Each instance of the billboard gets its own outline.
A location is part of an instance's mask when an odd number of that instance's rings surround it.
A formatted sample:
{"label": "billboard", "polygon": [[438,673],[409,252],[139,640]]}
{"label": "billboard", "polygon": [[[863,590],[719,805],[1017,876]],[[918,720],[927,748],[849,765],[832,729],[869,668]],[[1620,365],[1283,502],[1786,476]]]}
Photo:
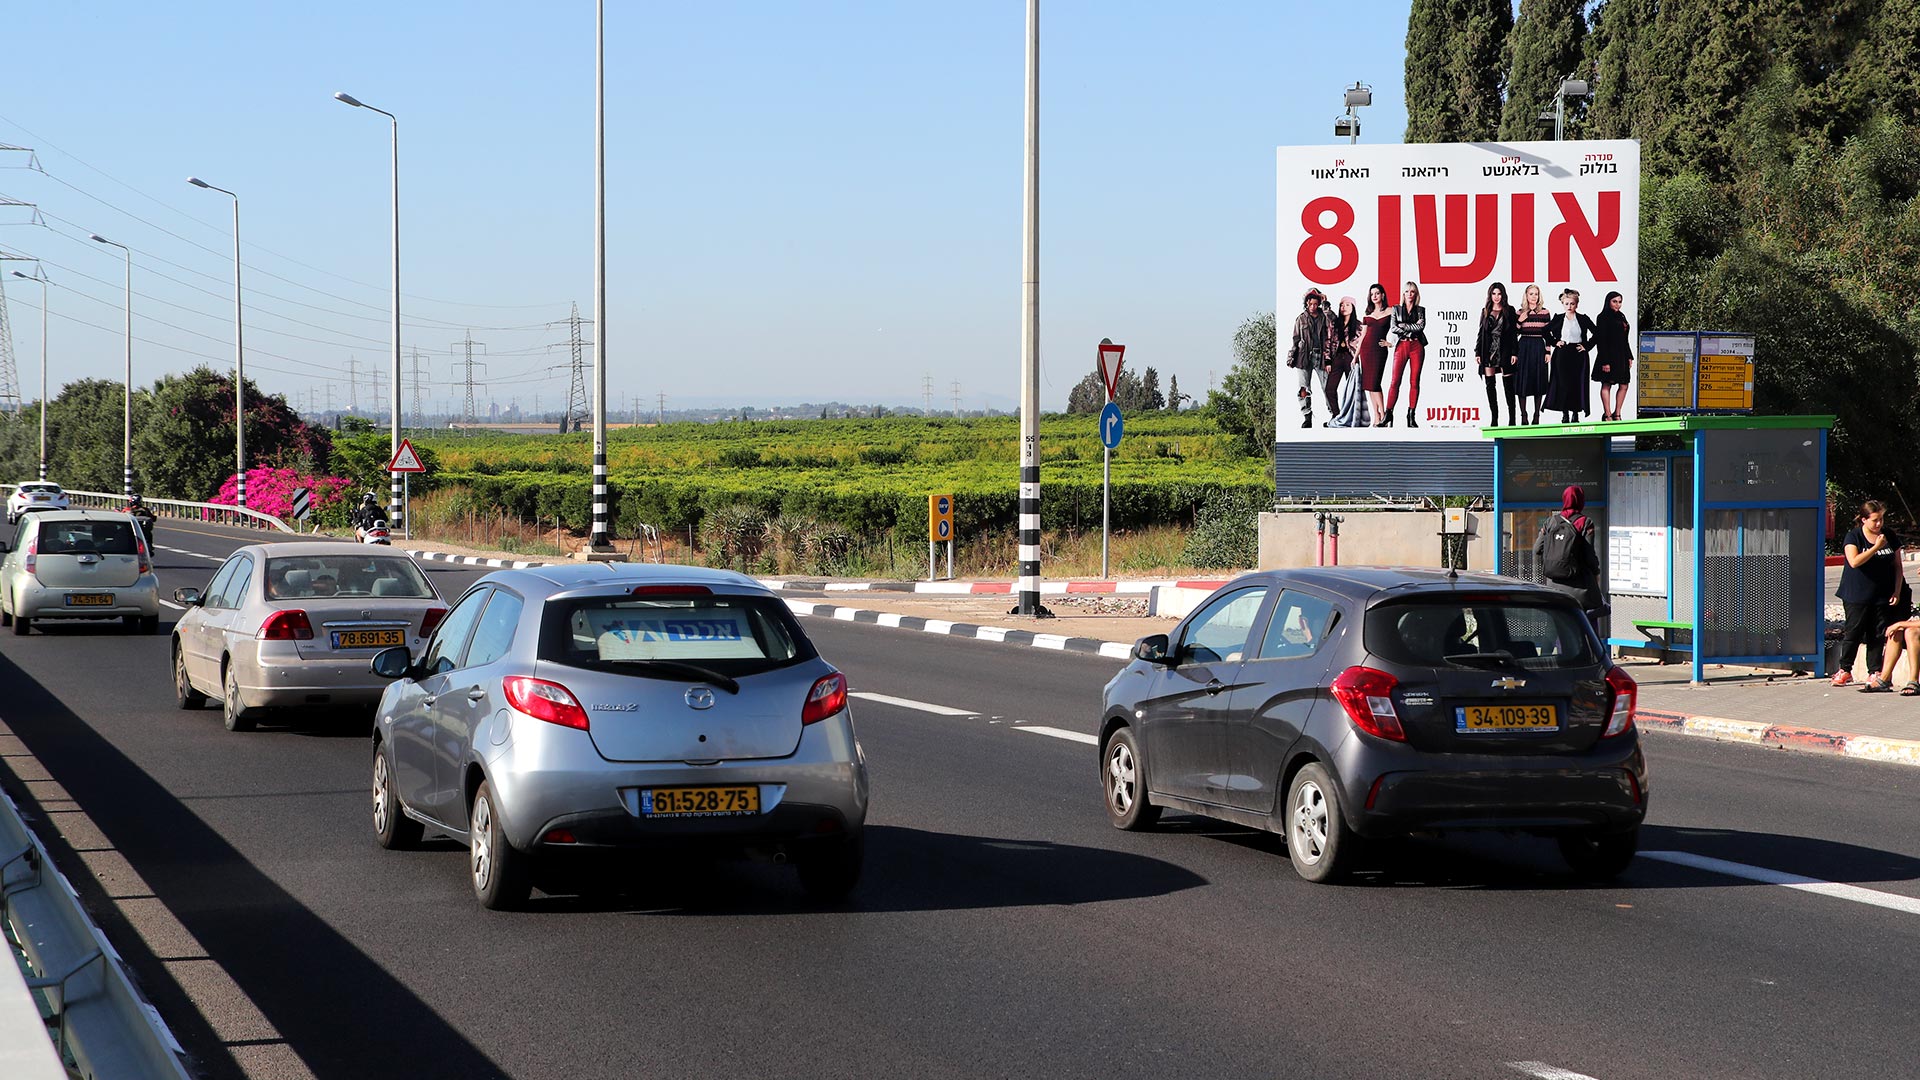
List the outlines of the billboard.
{"label": "billboard", "polygon": [[[1635,141],[1546,141],[1514,143],[1283,147],[1277,150],[1276,440],[1283,443],[1481,441],[1483,428],[1540,417],[1540,423],[1634,417],[1638,360],[1619,360],[1636,343],[1639,147]],[[1538,315],[1505,331],[1504,320],[1482,318],[1493,284],[1501,284],[1517,317],[1529,286],[1537,286],[1547,318],[1562,316],[1551,335]],[[1628,326],[1622,345],[1617,326],[1601,318],[1609,294],[1616,291]],[[1366,309],[1375,283],[1404,315]],[[1329,326],[1307,312],[1310,289],[1325,298],[1317,307],[1338,319]],[[1565,320],[1564,291],[1578,291],[1576,320]],[[1476,359],[1483,341],[1496,369],[1489,379]],[[1417,311],[1404,305],[1409,288],[1417,292]],[[1351,297],[1354,319],[1338,318]]]}

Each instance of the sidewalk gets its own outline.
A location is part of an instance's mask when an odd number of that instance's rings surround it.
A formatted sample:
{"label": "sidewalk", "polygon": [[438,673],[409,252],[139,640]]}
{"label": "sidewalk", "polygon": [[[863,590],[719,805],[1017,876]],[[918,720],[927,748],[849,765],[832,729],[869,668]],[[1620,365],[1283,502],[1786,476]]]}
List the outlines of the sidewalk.
{"label": "sidewalk", "polygon": [[[1795,750],[1819,752],[1920,766],[1920,700],[1891,693],[1867,694],[1806,675],[1731,665],[1707,665],[1705,685],[1691,685],[1691,665],[1629,658],[1619,661],[1640,686],[1639,719],[1649,729]],[[1199,586],[1188,581],[1044,582],[1043,604],[1055,617],[1042,619],[1009,614],[1016,601],[1006,582],[935,582],[940,591],[909,591],[925,582],[833,582],[816,579],[765,579],[799,614],[884,625],[909,630],[1124,659],[1137,638],[1170,631],[1178,619],[1147,616],[1147,592],[1153,584]],[[489,553],[439,544],[395,544],[423,559],[499,566],[538,565],[504,553]],[[1866,677],[1863,659],[1853,671],[1856,681]]]}

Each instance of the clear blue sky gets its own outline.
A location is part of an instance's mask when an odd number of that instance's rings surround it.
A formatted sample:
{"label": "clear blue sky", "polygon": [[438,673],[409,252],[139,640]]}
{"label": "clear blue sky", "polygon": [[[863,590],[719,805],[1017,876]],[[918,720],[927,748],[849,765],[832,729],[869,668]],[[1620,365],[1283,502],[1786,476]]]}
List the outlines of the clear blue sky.
{"label": "clear blue sky", "polygon": [[[84,239],[92,231],[135,247],[135,338],[134,360],[138,383],[202,362],[231,367],[229,201],[184,183],[190,173],[242,194],[249,377],[304,404],[309,387],[345,406],[348,364],[388,368],[389,151],[386,119],[330,100],[339,89],[400,115],[404,347],[427,358],[433,403],[453,399],[450,347],[468,327],[488,348],[493,400],[554,408],[566,393],[565,325],[570,300],[592,314],[593,9],[591,3],[157,4],[10,4],[0,142],[35,147],[48,176],[19,168],[25,155],[0,154],[0,193],[41,205],[51,228],[33,228],[20,208],[0,207],[0,249],[44,257],[53,280],[53,387],[76,377],[121,377],[121,255]],[[616,1],[608,5],[609,394],[679,405],[817,400],[916,403],[929,373],[942,409],[957,379],[966,408],[1012,405],[1018,395],[1024,3],[1014,0],[953,4],[727,2],[681,5]],[[1154,366],[1196,393],[1229,367],[1229,335],[1246,315],[1273,307],[1274,146],[1330,142],[1343,87],[1358,78],[1375,87],[1362,141],[1399,142],[1406,0],[1313,4],[1259,0],[1178,5],[1130,0],[1045,0],[1042,9],[1042,402],[1058,409],[1104,335],[1129,346],[1129,366]],[[38,396],[38,289],[9,276],[7,290],[26,397]]]}

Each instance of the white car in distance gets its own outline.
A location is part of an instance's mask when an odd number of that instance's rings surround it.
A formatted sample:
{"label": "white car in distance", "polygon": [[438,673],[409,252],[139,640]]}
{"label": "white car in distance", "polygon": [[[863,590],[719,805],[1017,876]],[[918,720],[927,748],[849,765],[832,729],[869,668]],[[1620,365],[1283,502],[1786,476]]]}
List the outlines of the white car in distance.
{"label": "white car in distance", "polygon": [[21,516],[29,512],[70,509],[69,498],[60,485],[45,481],[29,481],[19,484],[7,500],[6,521],[8,525],[16,525]]}

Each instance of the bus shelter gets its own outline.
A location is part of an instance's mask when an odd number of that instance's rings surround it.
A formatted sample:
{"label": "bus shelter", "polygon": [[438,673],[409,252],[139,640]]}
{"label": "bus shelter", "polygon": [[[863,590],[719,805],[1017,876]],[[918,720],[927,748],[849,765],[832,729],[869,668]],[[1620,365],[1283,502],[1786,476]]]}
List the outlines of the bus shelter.
{"label": "bus shelter", "polygon": [[[1824,677],[1826,441],[1833,417],[1691,415],[1599,423],[1486,429],[1494,444],[1496,573],[1543,581],[1532,547],[1542,525],[1561,505],[1562,492],[1571,483],[1583,486],[1602,562],[1602,584],[1612,610],[1599,629],[1609,645],[1629,653],[1689,656],[1694,682],[1701,682],[1707,662],[1810,666]],[[1650,442],[1677,448],[1648,450]]]}

